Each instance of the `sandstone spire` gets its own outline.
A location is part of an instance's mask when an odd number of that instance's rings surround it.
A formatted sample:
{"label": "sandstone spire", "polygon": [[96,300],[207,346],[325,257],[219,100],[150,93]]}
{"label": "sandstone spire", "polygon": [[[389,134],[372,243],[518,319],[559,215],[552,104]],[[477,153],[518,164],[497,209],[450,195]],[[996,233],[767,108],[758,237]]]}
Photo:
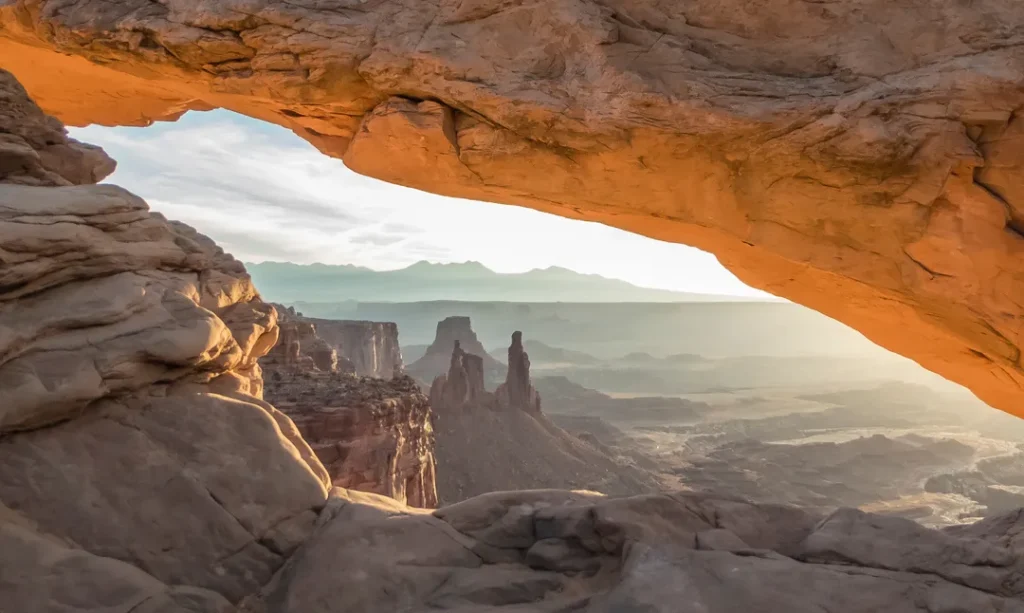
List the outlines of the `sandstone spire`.
{"label": "sandstone spire", "polygon": [[522,331],[515,331],[512,336],[512,341],[508,351],[508,370],[505,383],[499,386],[495,392],[499,405],[503,408],[516,408],[531,412],[540,412],[541,408],[540,396],[532,385],[530,377],[530,363],[529,358],[522,345]]}
{"label": "sandstone spire", "polygon": [[484,384],[484,362],[481,356],[467,352],[461,348],[461,342],[455,339],[448,372],[435,378],[431,386],[430,397],[431,407],[442,410],[489,408],[494,404],[493,394],[486,392]]}

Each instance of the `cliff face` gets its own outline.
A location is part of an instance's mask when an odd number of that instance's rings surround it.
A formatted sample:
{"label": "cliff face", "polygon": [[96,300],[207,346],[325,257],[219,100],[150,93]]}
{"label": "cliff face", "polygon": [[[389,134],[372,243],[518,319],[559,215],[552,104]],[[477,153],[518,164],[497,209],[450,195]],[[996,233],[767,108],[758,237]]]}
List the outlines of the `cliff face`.
{"label": "cliff face", "polygon": [[403,365],[397,325],[391,322],[378,322],[322,319],[306,317],[291,307],[275,304],[280,317],[282,340],[267,357],[271,360],[287,363],[295,359],[289,356],[297,350],[300,355],[299,360],[305,362],[312,361],[319,370],[353,373],[364,376],[389,379],[402,373]]}
{"label": "cliff face", "polygon": [[274,304],[278,315],[279,339],[277,343],[260,362],[264,368],[293,369],[304,371],[338,372],[349,373],[355,372],[352,364],[344,359],[339,359],[336,349],[319,336],[314,324],[296,315],[293,309]]}
{"label": "cliff face", "polygon": [[298,369],[279,369],[267,367],[266,372],[266,400],[290,417],[326,468],[334,485],[389,496],[408,506],[432,508],[437,505],[435,479],[434,438],[431,405],[411,378],[400,376],[388,380]]}
{"label": "cliff face", "polygon": [[317,334],[335,348],[339,354],[350,362],[358,375],[388,379],[401,374],[403,370],[403,362],[398,339],[398,326],[391,322],[378,322],[303,318],[317,327]]}
{"label": "cliff face", "polygon": [[[345,357],[338,358],[334,343],[343,342],[387,345],[389,337],[397,343],[397,329],[391,324],[391,335],[375,335],[375,331],[388,330],[388,324],[350,327],[348,323],[305,318],[289,308],[275,304],[280,315],[280,340],[260,362],[263,369],[266,400],[290,417],[325,467],[334,485],[388,496],[414,507],[433,507],[437,504],[434,461],[434,439],[430,403],[410,378],[390,374],[387,379],[358,376],[356,366]],[[345,332],[354,329],[371,335],[349,334],[340,340]],[[326,332],[334,339],[330,343],[319,335]]]}
{"label": "cliff face", "polygon": [[7,73],[0,71],[0,391],[0,596],[5,610],[51,612],[75,608],[117,611],[224,611],[268,582],[298,544],[311,534],[329,488],[327,473],[287,418],[259,399],[261,380],[257,361],[278,340],[275,310],[261,301],[241,264],[189,227],[149,212],[144,201],[117,187],[89,185],[114,167],[101,151],[66,140],[58,123],[35,121],[43,115]]}
{"label": "cliff face", "polygon": [[0,56],[47,108],[72,123],[133,124],[175,118],[187,109],[223,107],[287,127],[360,173],[444,195],[514,204],[606,224],[709,251],[746,283],[814,308],[863,332],[868,338],[976,391],[988,403],[1018,414],[1024,409],[1024,367],[1021,362],[1024,279],[1024,209],[1021,164],[1024,94],[1024,11],[1012,0],[836,0],[825,3],[790,0],[729,0],[597,0],[438,2],[375,1],[352,8],[345,3],[271,0],[188,2],[15,0],[0,7]]}

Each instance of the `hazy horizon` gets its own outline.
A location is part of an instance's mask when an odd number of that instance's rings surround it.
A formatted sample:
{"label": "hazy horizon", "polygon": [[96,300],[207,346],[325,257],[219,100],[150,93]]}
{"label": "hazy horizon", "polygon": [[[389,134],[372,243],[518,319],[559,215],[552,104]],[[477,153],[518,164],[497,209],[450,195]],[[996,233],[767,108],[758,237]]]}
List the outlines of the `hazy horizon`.
{"label": "hazy horizon", "polygon": [[422,260],[405,267],[386,270],[348,264],[340,265],[318,263],[304,264],[276,261],[246,262],[247,269],[262,295],[268,300],[287,303],[310,302],[327,304],[348,301],[398,303],[453,300],[475,302],[631,303],[722,302],[786,302],[779,299],[730,295],[687,292],[646,287],[597,274],[584,274],[559,266],[536,268],[523,272],[497,272],[477,260],[458,263],[436,263]]}
{"label": "hazy horizon", "polygon": [[659,241],[600,224],[569,219],[520,207],[444,197],[367,178],[350,171],[338,160],[325,156],[290,131],[226,111],[190,112],[174,123],[159,122],[145,128],[92,126],[68,129],[73,137],[102,147],[119,163],[116,172],[105,181],[123,186],[148,201],[152,209],[197,228],[237,258],[246,262],[283,261],[299,264],[357,265],[377,270],[396,270],[422,260],[440,263],[479,261],[497,273],[515,273],[555,266],[583,274],[596,274],[647,288],[703,294],[765,297],[769,295],[744,285],[710,254],[685,245]]}

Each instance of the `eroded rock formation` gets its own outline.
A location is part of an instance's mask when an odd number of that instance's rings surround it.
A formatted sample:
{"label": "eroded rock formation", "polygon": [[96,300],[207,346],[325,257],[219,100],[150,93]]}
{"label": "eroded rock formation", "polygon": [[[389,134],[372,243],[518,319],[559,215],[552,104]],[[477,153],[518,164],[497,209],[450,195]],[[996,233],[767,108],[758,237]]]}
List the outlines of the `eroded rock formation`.
{"label": "eroded rock formation", "polygon": [[[311,541],[290,562],[283,581],[264,592],[262,599],[279,605],[281,613],[348,611],[389,613],[396,610],[505,611],[610,613],[614,612],[689,613],[754,611],[797,613],[841,613],[970,611],[974,613],[1016,613],[1023,612],[1021,514],[1015,513],[944,532],[926,529],[907,519],[880,517],[845,508],[823,518],[787,506],[756,505],[729,498],[688,494],[607,499],[589,492],[538,491],[487,494],[428,514],[401,507],[386,499],[336,493],[321,518],[329,517]],[[404,555],[402,564],[393,563],[396,550]]]}
{"label": "eroded rock formation", "polygon": [[311,320],[295,312],[294,308],[275,305],[279,315],[280,341],[260,362],[265,377],[265,399],[290,417],[325,467],[333,485],[390,496],[409,506],[433,508],[437,505],[432,414],[428,401],[411,378],[399,375],[385,379],[357,375],[355,366],[344,357],[339,359],[335,347],[319,335],[325,329],[338,333],[331,320]]}
{"label": "eroded rock formation", "polygon": [[433,381],[430,390],[430,405],[445,414],[459,410],[486,410],[494,407],[496,401],[494,395],[485,390],[483,357],[462,350],[460,340],[455,339],[448,372],[437,376]]}
{"label": "eroded rock formation", "polygon": [[503,408],[523,410],[530,412],[539,413],[541,409],[541,398],[533,386],[530,377],[530,363],[528,355],[523,348],[521,331],[515,331],[512,336],[512,341],[508,350],[508,369],[505,383],[499,385],[495,393],[499,405]]}
{"label": "eroded rock formation", "polygon": [[[375,495],[330,487],[329,475],[289,418],[260,398],[260,359],[277,341],[276,310],[260,300],[242,266],[192,229],[149,212],[144,202],[113,185],[24,186],[7,181],[66,182],[97,178],[97,150],[84,155],[70,144],[67,159],[43,161],[52,141],[19,137],[40,156],[22,155],[0,175],[0,385],[0,599],[4,610],[61,613],[74,609],[118,613],[335,613],[407,610],[666,611],[679,612],[756,610],[807,613],[925,612],[1022,613],[1024,532],[1019,512],[938,533],[908,521],[845,509],[823,519],[796,509],[707,496],[685,495],[604,499],[591,493],[546,491],[491,494],[430,513]],[[8,79],[0,78],[0,98],[34,112]],[[517,411],[507,413],[539,425],[542,417]],[[0,112],[0,135],[13,132]],[[201,49],[217,48],[216,34]]]}
{"label": "eroded rock formation", "polygon": [[326,468],[334,485],[388,496],[410,506],[432,508],[437,506],[435,477],[434,440],[431,405],[413,380],[406,376],[384,379],[309,370],[283,369],[266,367],[266,399],[290,418]]}
{"label": "eroded rock formation", "polygon": [[97,183],[114,171],[115,163],[100,148],[80,142],[68,137],[63,125],[56,119],[47,115],[35,104],[29,100],[28,95],[11,73],[0,70],[0,181],[5,183],[40,186],[64,186]]}
{"label": "eroded rock formation", "polygon": [[433,381],[436,377],[449,372],[454,363],[453,348],[462,354],[474,356],[470,360],[478,360],[485,380],[504,370],[503,365],[488,354],[472,329],[470,318],[463,316],[452,316],[438,322],[434,340],[423,356],[407,367],[409,374],[426,382]]}
{"label": "eroded rock formation", "polygon": [[[330,486],[326,472],[288,418],[258,398],[262,387],[257,360],[277,341],[276,311],[260,300],[241,264],[189,227],[149,212],[144,201],[117,187],[88,185],[113,167],[101,151],[63,140],[59,124],[25,122],[41,115],[7,74],[0,71],[0,157],[5,161],[0,176],[0,420],[0,598],[4,610],[46,613],[69,610],[224,612],[268,582],[295,548],[311,533]],[[22,149],[16,158],[9,157],[11,143]]]}
{"label": "eroded rock formation", "polygon": [[403,373],[403,362],[398,337],[398,326],[392,322],[379,322],[323,319],[304,317],[305,320],[315,325],[319,336],[335,348],[342,357],[349,361],[358,375],[388,379]]}
{"label": "eroded rock formation", "polygon": [[1024,369],[1021,364],[1024,258],[1020,109],[1024,104],[1024,12],[1016,1],[996,0],[914,2],[882,0],[838,0],[826,3],[772,0],[751,11],[748,0],[559,0],[555,2],[411,2],[392,0],[359,4],[266,0],[198,2],[15,0],[0,7],[0,56],[49,111],[70,122],[145,125],[155,119],[174,119],[186,110],[223,107],[285,126],[356,171],[400,184],[454,196],[517,204],[707,249],[744,281],[843,320],[873,340],[971,388],[991,405],[1020,414],[1024,403]]}
{"label": "eroded rock formation", "polygon": [[281,305],[273,305],[278,312],[279,339],[277,343],[260,362],[264,367],[272,367],[278,372],[296,371],[301,372],[317,371],[330,373],[334,372],[351,373],[355,372],[354,366],[343,358],[339,360],[338,351],[318,335],[316,325],[297,315],[293,308],[288,308]]}

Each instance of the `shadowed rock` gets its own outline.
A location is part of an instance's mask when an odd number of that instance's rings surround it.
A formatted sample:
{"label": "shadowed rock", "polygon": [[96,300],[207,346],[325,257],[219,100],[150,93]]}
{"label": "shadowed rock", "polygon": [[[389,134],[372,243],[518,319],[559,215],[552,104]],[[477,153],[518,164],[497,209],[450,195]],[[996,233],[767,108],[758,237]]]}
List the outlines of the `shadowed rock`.
{"label": "shadowed rock", "polygon": [[[47,613],[69,610],[224,612],[264,585],[311,532],[330,485],[325,470],[288,418],[259,399],[263,383],[257,362],[278,340],[276,312],[260,299],[242,265],[192,228],[150,212],[144,201],[115,186],[69,185],[96,180],[112,167],[98,149],[80,150],[51,119],[39,124],[38,108],[25,111],[21,142],[40,147],[38,159],[26,154],[21,166],[6,165],[0,179],[0,391],[0,608]],[[24,93],[0,70],[0,101],[18,100]],[[18,107],[0,104],[0,123],[9,120]],[[42,125],[51,131],[36,140],[30,131]],[[70,153],[57,164],[45,158]]]}
{"label": "shadowed rock", "polygon": [[[396,610],[584,612],[717,613],[760,611],[767,613],[923,613],[937,611],[970,611],[974,613],[1017,613],[1024,612],[1019,514],[977,524],[974,534],[932,531],[905,519],[880,517],[846,508],[824,518],[789,507],[751,503],[726,497],[685,494],[605,498],[592,492],[539,490],[486,494],[427,514],[394,506],[393,502],[335,492],[337,510],[287,568],[288,581],[278,583],[260,597],[283,613],[315,611],[390,612]],[[395,555],[403,555],[403,564],[394,564]]]}
{"label": "shadowed rock", "polygon": [[463,351],[459,340],[455,339],[448,372],[435,378],[431,386],[430,395],[431,406],[442,413],[458,410],[484,410],[493,408],[495,400],[494,395],[486,391],[484,383],[484,357]]}
{"label": "shadowed rock", "polygon": [[409,374],[424,381],[431,381],[436,377],[449,371],[453,360],[452,348],[457,345],[458,350],[479,358],[485,379],[503,370],[503,365],[488,354],[472,329],[469,317],[452,316],[438,322],[434,340],[422,357],[408,366],[407,370]]}
{"label": "shadowed rock", "polygon": [[0,183],[42,186],[58,186],[95,184],[113,172],[116,165],[101,148],[83,143],[68,137],[63,125],[56,119],[43,113],[12,74],[0,69]]}
{"label": "shadowed rock", "polygon": [[530,363],[528,355],[523,348],[522,339],[522,332],[517,331],[512,334],[512,341],[508,351],[508,369],[505,383],[499,386],[495,393],[499,405],[503,408],[510,408],[539,413],[541,409],[541,398],[531,383],[530,374]]}

